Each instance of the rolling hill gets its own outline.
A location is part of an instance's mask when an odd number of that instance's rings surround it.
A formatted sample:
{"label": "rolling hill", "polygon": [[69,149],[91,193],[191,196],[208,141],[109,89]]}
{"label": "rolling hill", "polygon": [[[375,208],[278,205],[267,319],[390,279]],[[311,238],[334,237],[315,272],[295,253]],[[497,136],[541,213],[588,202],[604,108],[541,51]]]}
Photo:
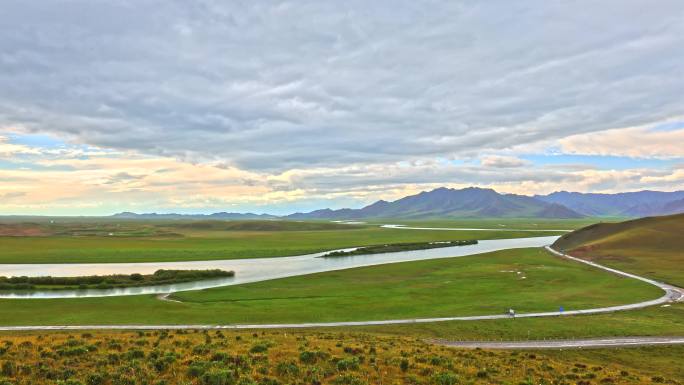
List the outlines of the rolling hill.
{"label": "rolling hill", "polygon": [[567,218],[578,218],[582,215],[562,205],[554,203],[548,203],[532,197],[512,194],[500,194],[491,189],[487,189],[471,187],[463,189],[438,188],[433,190],[405,197],[392,202],[381,200],[360,209],[318,210],[307,213],[297,213],[287,216],[288,219],[335,219],[400,218],[412,219],[421,218],[488,217],[486,218],[503,217]]}
{"label": "rolling hill", "polygon": [[619,223],[600,223],[588,226],[565,235],[553,244],[554,248],[565,251],[572,255],[586,259],[594,260],[600,263],[630,272],[644,275],[680,286],[684,286],[684,214],[667,216],[643,218]]}

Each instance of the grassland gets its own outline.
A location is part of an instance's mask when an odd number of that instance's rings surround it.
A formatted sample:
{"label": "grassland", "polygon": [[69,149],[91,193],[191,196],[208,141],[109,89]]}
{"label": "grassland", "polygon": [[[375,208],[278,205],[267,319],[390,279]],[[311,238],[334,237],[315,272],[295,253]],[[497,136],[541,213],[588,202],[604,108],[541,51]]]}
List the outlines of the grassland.
{"label": "grassland", "polygon": [[[511,306],[519,312],[554,311],[562,304],[566,310],[615,305],[657,298],[662,294],[658,289],[639,281],[623,278],[553,256],[541,249],[532,248],[501,251],[477,256],[410,262],[344,270],[199,291],[177,293],[173,296],[184,303],[163,302],[151,296],[38,300],[0,300],[0,325],[42,324],[153,324],[315,322],[493,314],[501,314]],[[129,309],[145,309],[137,313]]]}
{"label": "grassland", "polygon": [[[338,385],[390,384],[441,385],[472,384],[523,384],[582,383],[639,384],[655,382],[677,383],[677,372],[663,360],[649,364],[626,357],[620,363],[606,363],[601,351],[566,354],[559,352],[515,352],[448,349],[405,337],[391,337],[356,333],[266,332],[161,332],[142,333],[121,332],[111,333],[86,333],[75,335],[52,333],[0,336],[4,342],[0,351],[0,384],[65,385],[117,385],[130,384],[175,385],[329,384]],[[683,351],[678,348],[666,348],[658,351],[662,356],[674,357]],[[635,349],[635,354],[645,350]]]}
{"label": "grassland", "polygon": [[[494,229],[490,231],[434,231],[385,229],[374,226],[358,226],[313,222],[251,221],[247,224],[226,222],[161,222],[137,221],[104,223],[97,222],[44,224],[48,232],[42,235],[16,231],[20,236],[0,236],[0,263],[94,263],[184,261],[291,256],[357,246],[367,246],[390,243],[422,242],[479,239],[497,239],[553,235],[553,233],[528,231],[513,232]],[[118,234],[115,228],[120,228],[123,235]],[[58,226],[58,231],[49,226]],[[252,230],[245,231],[245,225]],[[279,226],[274,230],[274,223]]]}
{"label": "grassland", "polygon": [[482,340],[493,341],[502,340],[557,339],[568,339],[628,336],[671,336],[684,335],[684,304],[680,303],[665,307],[653,307],[636,310],[590,315],[537,318],[526,318],[495,320],[485,320],[469,322],[455,321],[419,324],[411,324],[375,327],[377,326],[354,328],[359,331],[397,335],[409,335],[424,338],[439,338],[459,340]]}
{"label": "grassland", "polygon": [[684,214],[670,216],[647,218],[612,224],[598,224],[590,226],[566,235],[556,242],[554,246],[567,251],[572,255],[591,260],[626,271],[650,277],[676,285],[684,287]]}

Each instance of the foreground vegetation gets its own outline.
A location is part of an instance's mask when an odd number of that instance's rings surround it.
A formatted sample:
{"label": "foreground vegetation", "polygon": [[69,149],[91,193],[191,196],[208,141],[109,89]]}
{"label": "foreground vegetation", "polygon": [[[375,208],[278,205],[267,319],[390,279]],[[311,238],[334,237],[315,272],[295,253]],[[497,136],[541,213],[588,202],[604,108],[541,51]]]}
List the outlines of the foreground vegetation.
{"label": "foreground vegetation", "polygon": [[323,255],[322,258],[337,257],[342,257],[358,255],[362,255],[386,253],[417,250],[421,250],[468,245],[473,245],[479,242],[476,240],[459,240],[457,241],[443,241],[431,242],[409,243],[404,243],[377,245],[356,248],[352,250],[343,250],[330,252]]}
{"label": "foreground vegetation", "polygon": [[101,289],[150,286],[180,283],[219,278],[231,277],[235,275],[233,271],[225,271],[217,269],[207,270],[162,270],[146,275],[136,273],[128,275],[123,274],[99,276],[55,277],[48,276],[32,277],[0,277],[0,290],[31,290],[36,289],[47,290],[80,290],[96,288]]}
{"label": "foreground vegetation", "polygon": [[[577,263],[556,257],[539,248],[508,250],[472,256],[408,262],[343,270],[205,290],[175,293],[172,297],[183,303],[159,301],[153,296],[139,296],[106,298],[0,300],[0,325],[41,324],[199,324],[352,321],[468,315],[502,314],[511,306],[519,312],[555,311],[562,305],[568,310],[623,304],[656,298],[662,295],[661,290],[640,281],[623,278]],[[145,309],[145,312],[131,312],[130,309]]]}
{"label": "foreground vegetation", "polygon": [[663,360],[646,362],[631,359],[622,352],[609,351],[611,360],[602,356],[604,350],[577,352],[456,350],[428,344],[414,338],[352,333],[284,332],[172,331],[144,332],[86,333],[71,335],[64,333],[33,333],[0,337],[0,384],[7,385],[131,385],[135,384],[170,385],[332,384],[338,385],[390,384],[441,385],[474,384],[611,384],[678,383],[678,369],[667,365],[666,357],[674,358],[684,352],[682,348],[634,349],[631,354],[650,354]]}
{"label": "foreground vegetation", "polygon": [[676,285],[684,287],[684,221],[684,214],[670,216],[646,218],[611,224],[598,224],[589,226],[564,236],[553,245],[558,249],[567,251],[575,256],[596,261],[600,263],[626,271],[650,277]]}
{"label": "foreground vegetation", "polygon": [[[215,221],[119,221],[99,222],[92,219],[84,222],[67,222],[28,224],[24,223],[0,223],[0,263],[94,263],[184,261],[271,257],[298,255],[347,248],[382,244],[484,239],[498,239],[558,235],[563,233],[531,231],[502,231],[494,227],[491,231],[436,231],[385,229],[374,225],[357,226],[353,225],[318,222],[250,221],[223,222]],[[43,232],[44,228],[53,232]]]}

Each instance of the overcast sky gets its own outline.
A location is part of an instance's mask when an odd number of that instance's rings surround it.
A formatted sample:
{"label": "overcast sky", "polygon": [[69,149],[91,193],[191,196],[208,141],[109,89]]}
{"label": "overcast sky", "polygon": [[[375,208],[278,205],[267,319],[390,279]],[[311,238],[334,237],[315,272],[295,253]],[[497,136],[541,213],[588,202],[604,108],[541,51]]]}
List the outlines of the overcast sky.
{"label": "overcast sky", "polygon": [[684,9],[680,0],[638,1],[621,0],[587,1],[352,1],[48,1],[4,0],[0,10],[0,214],[107,214],[123,210],[178,212],[245,211],[281,213],[325,207],[357,207],[381,198],[389,200],[439,186],[482,186],[513,193],[534,194],[563,190],[605,192],[647,189],[684,190]]}

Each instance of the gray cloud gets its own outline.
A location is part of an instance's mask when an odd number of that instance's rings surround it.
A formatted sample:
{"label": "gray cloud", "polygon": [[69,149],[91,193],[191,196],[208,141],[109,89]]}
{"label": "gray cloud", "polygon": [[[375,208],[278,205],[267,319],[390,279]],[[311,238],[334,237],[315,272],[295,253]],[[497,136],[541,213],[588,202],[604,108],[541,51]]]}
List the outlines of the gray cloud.
{"label": "gray cloud", "polygon": [[129,173],[125,172],[119,172],[114,175],[110,176],[104,184],[112,184],[127,183],[137,181],[145,178],[145,175],[133,175]]}
{"label": "gray cloud", "polygon": [[24,126],[29,131],[54,133],[79,143],[172,156],[193,161],[219,161],[245,169],[270,172],[315,166],[336,167],[346,164],[381,164],[406,160],[467,157],[574,134],[649,123],[681,114],[684,103],[684,46],[684,10],[678,0],[664,0],[646,5],[643,1],[564,2],[532,1],[385,1],[369,2],[297,1],[226,2],[202,1],[58,1],[35,3],[16,0],[3,2],[0,29],[0,125]]}

